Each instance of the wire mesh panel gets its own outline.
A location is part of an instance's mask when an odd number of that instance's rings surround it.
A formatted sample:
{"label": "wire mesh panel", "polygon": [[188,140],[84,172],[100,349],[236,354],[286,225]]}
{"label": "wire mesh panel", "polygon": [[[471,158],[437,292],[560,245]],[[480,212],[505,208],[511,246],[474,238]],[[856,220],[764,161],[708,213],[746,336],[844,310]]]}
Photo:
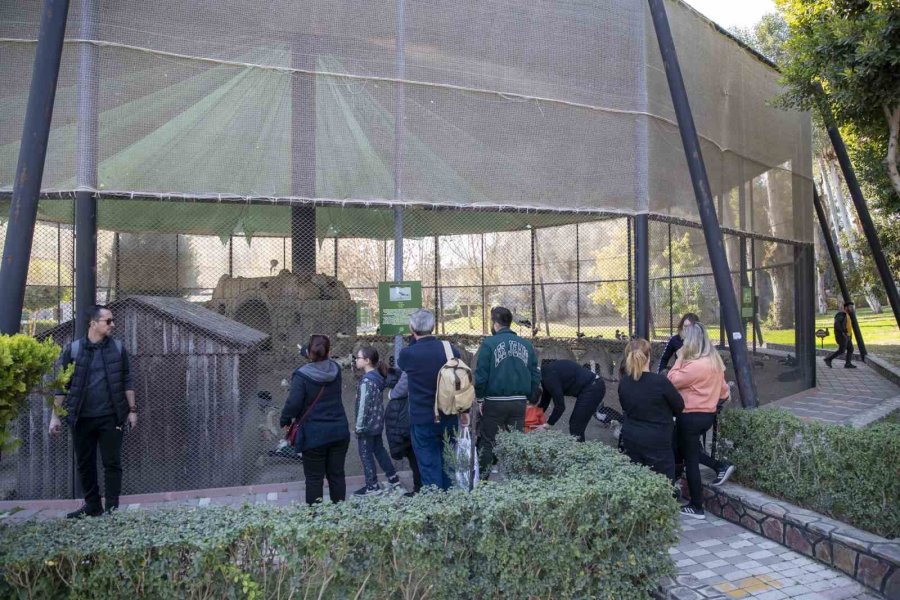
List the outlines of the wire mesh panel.
{"label": "wire mesh panel", "polygon": [[[72,5],[59,79],[23,317],[25,330],[66,343],[72,334],[74,272],[73,194],[91,190],[98,199],[97,301],[111,303],[118,333],[133,356],[143,425],[126,439],[125,493],[298,479],[298,463],[270,452],[282,436],[278,418],[293,371],[303,362],[296,350],[313,333],[327,333],[342,370],[344,405],[353,414],[356,378],[347,358],[360,344],[372,344],[390,358],[393,341],[381,327],[378,285],[400,277],[421,282],[424,306],[436,312],[438,334],[456,336],[468,349],[490,330],[489,309],[502,304],[515,313],[517,331],[561,352],[575,343],[609,368],[636,323],[634,215],[650,213],[651,338],[665,339],[683,312],[698,312],[716,338],[721,313],[678,130],[646,5],[623,0],[594,3],[417,2],[398,15],[395,2],[268,2],[259,7],[234,0],[204,3],[97,2],[94,16]],[[667,4],[700,134],[736,290],[740,287],[741,234],[751,241],[749,278],[759,299],[758,311],[775,332],[792,326],[788,261],[793,242],[809,242],[809,115],[775,108],[769,101],[780,89],[777,73],[679,1]],[[0,3],[0,215],[8,210],[37,38],[39,1]],[[71,493],[71,459],[66,439],[46,436],[47,410],[36,399],[17,425],[24,444],[15,459],[16,482],[3,466],[4,490],[25,497],[61,497]],[[97,148],[80,147],[78,131],[86,125],[97,126]],[[78,94],[96,89],[96,111],[79,110]],[[99,158],[93,177],[78,177],[93,150]],[[80,24],[95,20],[97,40],[80,39]],[[354,441],[347,472],[359,473]],[[96,60],[78,61],[82,49]]]}

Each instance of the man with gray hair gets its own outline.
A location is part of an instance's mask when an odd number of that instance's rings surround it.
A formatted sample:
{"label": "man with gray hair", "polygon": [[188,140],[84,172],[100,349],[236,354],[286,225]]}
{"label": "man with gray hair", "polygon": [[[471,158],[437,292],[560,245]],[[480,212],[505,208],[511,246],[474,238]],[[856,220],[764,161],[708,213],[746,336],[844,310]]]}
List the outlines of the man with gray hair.
{"label": "man with gray hair", "polygon": [[[436,420],[434,410],[438,373],[447,360],[442,342],[433,335],[435,320],[434,313],[425,309],[419,309],[409,316],[409,326],[416,343],[401,350],[398,361],[398,368],[406,374],[408,383],[408,402],[412,445],[421,475],[422,487],[432,485],[446,491],[452,482],[444,470],[443,445],[445,436],[453,438],[460,422],[458,416],[441,414]],[[454,357],[460,357],[460,351],[455,347],[451,347]]]}

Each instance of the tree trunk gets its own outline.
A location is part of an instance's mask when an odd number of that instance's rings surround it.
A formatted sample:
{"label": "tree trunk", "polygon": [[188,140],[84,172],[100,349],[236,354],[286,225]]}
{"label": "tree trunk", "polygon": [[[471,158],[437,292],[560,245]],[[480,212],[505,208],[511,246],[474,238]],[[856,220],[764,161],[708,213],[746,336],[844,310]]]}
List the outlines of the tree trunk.
{"label": "tree trunk", "polygon": [[897,106],[892,109],[885,105],[883,109],[889,125],[888,151],[886,159],[886,164],[889,177],[897,194],[900,195],[900,170],[898,170],[898,157],[900,141],[900,106]]}
{"label": "tree trunk", "polygon": [[834,242],[838,251],[841,260],[845,269],[849,264],[847,251],[845,245],[841,244],[840,235],[841,229],[837,214],[835,198],[829,177],[830,173],[826,165],[826,160],[819,155],[818,159],[823,185],[822,187],[825,199],[828,206],[828,213],[834,235]]}
{"label": "tree trunk", "polygon": [[817,314],[823,314],[827,312],[827,295],[825,281],[825,274],[826,268],[824,268],[823,257],[827,255],[822,232],[820,228],[815,228],[815,234],[814,238],[815,246],[815,264],[817,279]]}
{"label": "tree trunk", "polygon": [[[842,184],[834,161],[829,161],[829,169],[835,194],[835,203],[838,208],[838,214],[848,242],[850,256],[852,260],[850,267],[856,269],[862,269],[866,267],[859,254],[855,249],[858,237],[858,225],[852,218],[847,208],[847,202],[843,194]],[[883,307],[870,285],[866,283],[863,290],[863,294],[873,313],[879,314],[883,311]]]}
{"label": "tree trunk", "polygon": [[[793,327],[793,300],[792,269],[788,267],[777,267],[769,271],[772,287],[773,299],[769,309],[769,318],[774,329],[788,329]],[[784,225],[778,217],[776,211],[777,201],[774,170],[770,170],[766,175],[766,185],[768,209],[768,217],[772,236],[783,238],[788,236],[784,235]],[[764,267],[768,264],[776,265],[785,263],[790,260],[783,245],[771,243],[764,259]]]}

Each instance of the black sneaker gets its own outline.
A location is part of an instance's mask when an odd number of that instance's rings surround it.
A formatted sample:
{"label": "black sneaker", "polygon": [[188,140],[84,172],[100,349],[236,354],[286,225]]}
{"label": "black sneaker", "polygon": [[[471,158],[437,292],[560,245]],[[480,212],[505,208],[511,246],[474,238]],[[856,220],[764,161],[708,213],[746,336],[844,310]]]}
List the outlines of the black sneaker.
{"label": "black sneaker", "polygon": [[832,368],[832,359],[825,358],[824,361],[826,365],[828,368]]}
{"label": "black sneaker", "polygon": [[365,486],[353,492],[353,496],[374,496],[379,495],[383,492],[380,487],[370,488]]}
{"label": "black sneaker", "polygon": [[735,466],[729,463],[723,463],[723,467],[717,472],[717,476],[710,484],[714,486],[719,486],[725,483],[731,476],[735,470]]}
{"label": "black sneaker", "polygon": [[101,507],[84,504],[81,507],[74,511],[67,514],[66,519],[74,519],[88,517],[97,517],[103,515],[103,510]]}
{"label": "black sneaker", "polygon": [[844,368],[849,369],[856,369],[859,368],[855,365],[851,363],[847,363]]}
{"label": "black sneaker", "polygon": [[696,519],[705,519],[705,513],[703,509],[698,509],[693,507],[689,505],[684,505],[680,510],[680,514],[686,516]]}

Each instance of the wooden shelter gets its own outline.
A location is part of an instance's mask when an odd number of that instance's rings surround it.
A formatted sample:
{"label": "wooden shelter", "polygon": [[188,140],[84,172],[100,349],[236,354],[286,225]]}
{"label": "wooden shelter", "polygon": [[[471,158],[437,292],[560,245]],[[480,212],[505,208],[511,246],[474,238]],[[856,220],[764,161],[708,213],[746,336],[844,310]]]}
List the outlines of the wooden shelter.
{"label": "wooden shelter", "polygon": [[[251,473],[254,457],[244,458],[245,436],[257,419],[256,398],[257,348],[269,336],[192,302],[172,297],[130,296],[109,305],[117,322],[113,335],[121,340],[130,354],[140,423],[134,431],[126,433],[123,451],[123,494],[242,485]],[[29,408],[18,421],[18,433],[23,442],[18,451],[16,498],[62,498],[71,496],[73,475],[70,435],[51,436],[46,432],[50,414],[42,398],[32,396]],[[70,342],[73,334],[72,320],[43,334],[62,346]]]}

